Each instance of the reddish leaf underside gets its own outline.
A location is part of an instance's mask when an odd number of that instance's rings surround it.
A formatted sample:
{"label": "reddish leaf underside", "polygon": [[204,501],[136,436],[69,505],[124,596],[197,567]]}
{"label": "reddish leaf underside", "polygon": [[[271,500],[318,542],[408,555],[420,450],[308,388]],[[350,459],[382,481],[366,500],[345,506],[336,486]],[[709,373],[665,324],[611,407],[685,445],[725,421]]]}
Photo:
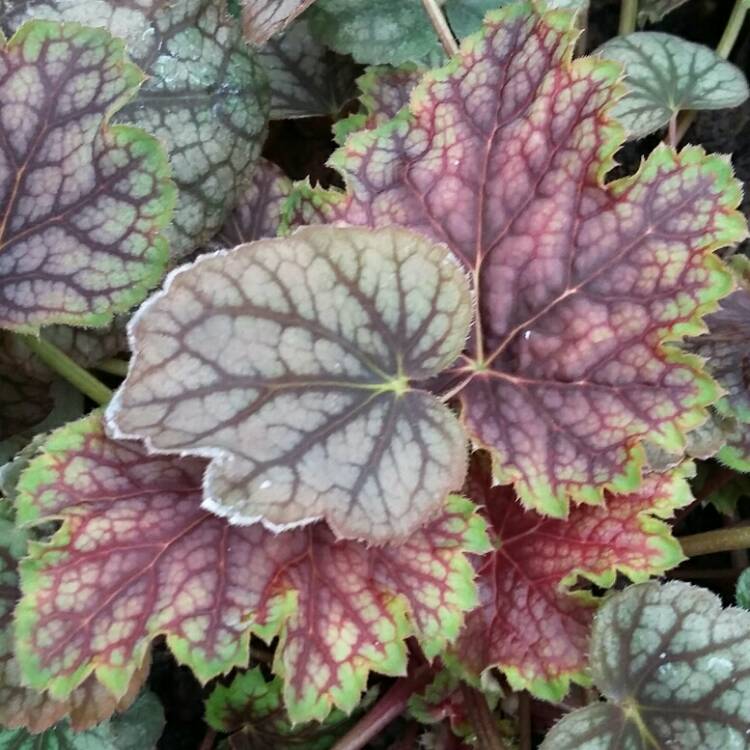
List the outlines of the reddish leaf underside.
{"label": "reddish leaf underside", "polygon": [[117,696],[122,695],[154,636],[163,632],[174,654],[204,681],[247,662],[249,635],[254,632],[267,640],[280,635],[274,670],[285,679],[284,695],[292,721],[323,719],[334,705],[348,712],[356,706],[371,669],[392,675],[404,673],[406,665],[405,637],[416,635],[426,653],[434,655],[458,634],[464,615],[476,602],[471,566],[464,553],[487,549],[483,523],[468,502],[454,496],[441,516],[416,533],[401,547],[369,548],[358,542],[337,542],[322,522],[276,536],[260,525],[236,527],[200,508],[203,461],[146,455],[137,443],[117,442],[106,437],[97,413],[55,432],[20,480],[18,505],[21,522],[58,518],[64,523],[48,544],[33,545],[21,568],[23,598],[17,610],[18,653],[23,674],[33,687],[48,687],[51,694],[62,698],[92,673]]}
{"label": "reddish leaf underside", "polygon": [[624,134],[607,112],[620,93],[618,65],[589,57],[571,61],[576,34],[572,14],[560,10],[537,14],[531,3],[519,2],[489,15],[482,32],[464,42],[460,54],[444,68],[427,74],[412,95],[409,108],[375,131],[353,134],[331,160],[346,178],[347,194],[301,188],[289,206],[292,222],[344,221],[355,224],[408,226],[447,243],[472,274],[479,318],[463,361],[450,373],[459,387],[465,423],[476,444],[491,449],[498,481],[514,483],[522,502],[552,515],[565,515],[568,500],[598,502],[605,489],[624,493],[638,486],[644,456],[639,442],[646,436],[668,450],[683,448],[683,433],[706,418],[704,407],[718,396],[714,384],[698,371],[698,361],[682,355],[664,342],[701,331],[699,320],[729,289],[729,277],[712,251],[745,236],[745,222],[735,210],[741,195],[728,161],[690,146],[678,154],[664,146],[656,149],[634,177],[603,184]]}
{"label": "reddish leaf underside", "polygon": [[143,79],[139,70],[125,60],[123,43],[102,31],[35,20],[24,25],[8,42],[0,45],[0,249],[0,326],[14,330],[36,332],[41,324],[66,323],[81,325],[104,325],[117,313],[140,301],[159,278],[166,262],[167,246],[160,233],[168,221],[175,198],[165,155],[156,139],[131,126],[108,126],[108,119],[135,94]]}
{"label": "reddish leaf underside", "polygon": [[489,467],[474,458],[466,491],[476,502],[483,502],[496,549],[478,563],[479,607],[469,614],[452,656],[463,674],[475,679],[488,668],[499,666],[515,689],[527,689],[540,698],[559,700],[567,691],[570,680],[585,683],[589,629],[598,600],[585,591],[570,591],[580,575],[605,588],[613,585],[618,570],[637,582],[664,572],[684,559],[678,543],[672,538],[668,526],[656,517],[666,518],[691,500],[686,466],[668,474],[648,474],[639,490],[626,495],[605,495],[605,504],[597,507],[579,506],[572,509],[567,520],[552,519],[523,508],[510,486],[490,487]]}

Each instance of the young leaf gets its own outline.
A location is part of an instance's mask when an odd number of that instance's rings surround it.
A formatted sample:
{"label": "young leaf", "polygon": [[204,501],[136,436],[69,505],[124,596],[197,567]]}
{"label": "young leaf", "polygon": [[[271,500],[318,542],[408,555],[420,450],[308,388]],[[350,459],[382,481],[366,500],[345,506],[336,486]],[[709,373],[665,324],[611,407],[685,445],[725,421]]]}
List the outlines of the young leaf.
{"label": "young leaf", "polygon": [[653,582],[632,586],[608,599],[595,620],[591,642],[591,672],[595,683],[609,701],[588,706],[564,717],[545,738],[540,750],[567,750],[669,747],[712,749],[747,747],[750,708],[750,613],[736,608],[721,609],[721,601],[710,591],[674,580],[664,585]]}
{"label": "young leaf", "polygon": [[271,96],[271,119],[284,119],[320,116],[337,116],[342,107],[354,96],[354,82],[359,68],[350,59],[333,54],[310,32],[309,23],[301,18],[280,36],[267,42],[257,53],[269,77]]}
{"label": "young leaf", "polygon": [[683,345],[684,349],[705,358],[707,369],[724,390],[725,395],[715,406],[725,416],[735,417],[742,422],[750,422],[750,262],[745,256],[735,256],[730,262],[737,288],[720,303],[720,309],[704,318],[709,331],[700,336],[688,339]]}
{"label": "young leaf", "polygon": [[133,126],[109,126],[109,118],[135,94],[143,78],[138,69],[126,61],[122,43],[103,31],[36,20],[23,26],[7,43],[0,42],[0,98],[3,102],[0,137],[0,327],[31,333],[52,322],[100,327],[142,299],[163,273],[167,254],[166,243],[159,233],[169,220],[175,191],[169,180],[166,158],[157,140]]}
{"label": "young leaf", "polygon": [[708,47],[691,42],[674,35],[658,32],[636,32],[609,40],[596,51],[601,57],[618,61],[625,67],[627,93],[613,108],[613,114],[627,130],[629,138],[639,138],[663,127],[681,110],[721,109],[740,105],[748,98],[748,83],[741,70]]}
{"label": "young leaf", "polygon": [[164,633],[173,654],[203,681],[247,663],[250,633],[269,641],[279,635],[273,671],[284,679],[285,702],[292,722],[322,720],[334,706],[348,713],[356,706],[371,670],[393,675],[405,673],[407,657],[404,639],[415,635],[427,655],[432,657],[459,633],[464,613],[477,603],[472,571],[465,553],[486,551],[485,527],[469,502],[454,496],[440,516],[410,536],[403,546],[372,548],[357,542],[338,542],[322,522],[275,536],[261,525],[237,527],[200,508],[203,460],[147,455],[139,444],[113,441],[105,436],[99,415],[94,414],[54,433],[19,481],[18,520],[28,523],[60,518],[63,524],[48,544],[35,544],[21,567],[23,597],[17,609],[17,651],[24,676],[32,687],[43,687],[62,698],[92,673],[117,696],[122,694],[154,637]]}
{"label": "young leaf", "polygon": [[116,120],[137,125],[158,137],[168,148],[172,172],[179,191],[174,217],[165,232],[173,259],[182,258],[208,240],[220,228],[244,187],[246,175],[259,154],[265,134],[269,98],[266,77],[255,55],[244,45],[238,25],[226,13],[221,0],[182,0],[173,3],[162,0],[141,0],[124,4],[121,0],[6,0],[5,9],[0,1],[0,22],[6,30],[14,29],[27,17],[72,21],[108,29],[114,35],[125,39],[130,57],[149,74],[136,99],[119,113]]}
{"label": "young leaf", "polygon": [[[123,698],[119,701],[93,678],[86,679],[66,700],[57,700],[44,693],[29,689],[23,686],[14,652],[12,619],[14,608],[19,597],[17,567],[19,559],[27,552],[27,533],[15,526],[10,501],[0,498],[0,726],[11,729],[24,728],[33,733],[43,732],[67,716],[71,727],[77,731],[94,726],[110,716],[116,710],[125,710],[135,699],[148,673],[148,663],[135,673]],[[2,737],[0,733],[0,747],[4,747]]]}
{"label": "young leaf", "polygon": [[559,701],[568,689],[570,680],[586,684],[587,645],[591,620],[598,601],[585,591],[570,591],[580,575],[602,587],[612,587],[618,571],[639,582],[677,565],[683,558],[679,544],[672,538],[668,526],[658,519],[671,517],[673,510],[691,501],[685,467],[664,475],[647,475],[640,490],[627,495],[608,495],[604,506],[593,508],[580,506],[572,509],[568,520],[551,519],[523,509],[509,486],[492,487],[488,468],[474,460],[466,489],[473,499],[482,502],[493,534],[495,550],[481,560],[478,566],[479,607],[468,615],[466,624],[452,652],[452,659],[466,676],[476,680],[487,668],[500,667],[515,690],[528,689],[534,696]]}
{"label": "young leaf", "polygon": [[688,0],[641,0],[638,6],[638,19],[641,24],[648,22],[652,23],[656,23],[673,10],[684,4]]}
{"label": "young leaf", "polygon": [[125,713],[115,716],[110,720],[83,731],[74,730],[66,720],[39,734],[31,734],[25,729],[9,730],[0,728],[0,749],[5,750],[155,750],[157,742],[162,733],[165,722],[163,709],[158,699],[153,693],[144,692]]}
{"label": "young leaf", "polygon": [[634,177],[603,184],[623,132],[606,113],[618,93],[619,66],[594,57],[571,60],[576,36],[572,13],[556,10],[538,16],[530,3],[520,2],[489,15],[482,34],[466,41],[459,56],[444,68],[427,74],[412,95],[409,109],[374,131],[354,134],[331,160],[347,180],[348,193],[305,190],[289,204],[303,220],[405,226],[447,243],[472,275],[478,318],[462,364],[448,371],[462,400],[464,421],[475,443],[492,451],[498,482],[513,482],[523,502],[550,514],[565,515],[568,500],[598,502],[605,488],[622,493],[637,488],[644,453],[639,443],[646,437],[668,450],[682,450],[685,432],[705,420],[704,407],[719,395],[711,380],[699,372],[697,360],[678,353],[667,341],[701,331],[697,320],[730,290],[730,278],[712,251],[746,236],[745,220],[735,209],[741,194],[727,159],[690,147],[677,154],[663,146],[656,149]]}
{"label": "young leaf", "polygon": [[283,703],[281,679],[277,676],[268,683],[258,667],[237,674],[228,685],[217,685],[206,700],[206,722],[216,730],[225,733],[241,733],[242,739],[234,744],[247,750],[291,750],[296,747],[302,750],[327,750],[347,728],[347,716],[339,710],[334,710],[323,723],[292,726],[287,716]]}
{"label": "young leaf", "polygon": [[241,0],[244,31],[246,39],[253,44],[261,44],[267,41],[270,37],[286,28],[296,17],[312,4],[313,0]]}
{"label": "young leaf", "polygon": [[333,127],[335,140],[342,145],[350,134],[359,130],[372,130],[395,116],[402,108],[408,104],[411,93],[424,73],[424,69],[412,64],[405,64],[399,67],[381,66],[371,66],[356,80],[361,93],[359,97],[360,111],[336,122]]}
{"label": "young leaf", "polygon": [[309,227],[288,238],[258,241],[227,253],[204,257],[172,274],[165,287],[133,319],[130,330],[133,354],[129,374],[107,412],[120,437],[142,437],[153,450],[212,457],[204,482],[204,506],[238,524],[262,521],[275,530],[325,518],[338,536],[380,542],[405,537],[438,512],[449,492],[462,486],[466,463],[466,441],[456,416],[433,396],[409,383],[431,377],[455,360],[464,345],[472,313],[466,277],[445,248],[409,230]]}
{"label": "young leaf", "polygon": [[278,233],[281,221],[282,209],[292,189],[292,183],[277,165],[261,158],[252,173],[248,187],[240,198],[237,206],[227,219],[222,229],[214,239],[214,243],[224,248],[231,248],[241,244],[261,239],[275,237]]}

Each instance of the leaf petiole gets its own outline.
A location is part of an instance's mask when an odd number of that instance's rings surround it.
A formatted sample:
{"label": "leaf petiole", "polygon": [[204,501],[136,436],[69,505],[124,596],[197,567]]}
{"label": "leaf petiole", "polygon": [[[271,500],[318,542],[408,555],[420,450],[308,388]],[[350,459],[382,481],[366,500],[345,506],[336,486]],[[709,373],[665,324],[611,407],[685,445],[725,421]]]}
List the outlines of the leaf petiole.
{"label": "leaf petiole", "polygon": [[32,350],[45,364],[70,383],[82,393],[101,405],[108,404],[114,393],[106,386],[57,347],[44,339],[25,334],[19,335],[20,338],[28,348]]}
{"label": "leaf petiole", "polygon": [[450,57],[454,56],[459,50],[458,44],[453,34],[441,9],[435,0],[422,0],[424,8],[439,38],[445,52]]}
{"label": "leaf petiole", "polygon": [[127,375],[129,364],[130,363],[126,360],[115,358],[110,358],[99,361],[94,365],[94,369],[114,375],[124,377]]}
{"label": "leaf petiole", "polygon": [[679,542],[685,555],[691,557],[750,548],[750,525],[745,525],[709,531],[679,538]]}
{"label": "leaf petiole", "polygon": [[636,24],[638,7],[638,0],[622,0],[620,13],[618,34],[622,36],[634,32],[636,28]]}
{"label": "leaf petiole", "polygon": [[461,689],[462,697],[473,729],[477,738],[478,746],[486,750],[508,750],[508,747],[500,735],[494,718],[483,692],[472,687],[465,683],[461,683]]}

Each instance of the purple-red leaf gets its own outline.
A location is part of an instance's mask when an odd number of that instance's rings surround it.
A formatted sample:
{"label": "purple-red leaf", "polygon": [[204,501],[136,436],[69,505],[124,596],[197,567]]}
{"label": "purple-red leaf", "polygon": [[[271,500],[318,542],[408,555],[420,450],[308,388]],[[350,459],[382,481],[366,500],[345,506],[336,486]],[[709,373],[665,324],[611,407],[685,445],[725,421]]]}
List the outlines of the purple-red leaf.
{"label": "purple-red leaf", "polygon": [[700,332],[699,318],[729,291],[729,277],[712,251],[746,236],[745,222],[735,210],[741,195],[727,159],[690,146],[678,154],[664,146],[657,148],[634,177],[604,184],[624,133],[607,112],[619,94],[619,66],[594,58],[571,59],[577,34],[570,11],[536,12],[534,3],[518,2],[488,16],[482,34],[469,38],[448,66],[426,74],[411,97],[409,109],[374,131],[354,134],[331,160],[347,181],[347,194],[301,190],[296,213],[302,221],[329,220],[376,226],[397,223],[447,243],[472,275],[478,319],[463,360],[450,374],[462,400],[464,422],[476,445],[490,449],[498,481],[512,483],[525,504],[562,517],[570,500],[600,502],[605,489],[623,493],[638,487],[644,457],[640,442],[646,437],[670,451],[683,447],[685,431],[705,420],[705,408],[719,395],[711,380],[700,373],[698,361],[680,354],[668,341]]}
{"label": "purple-red leaf", "polygon": [[325,524],[319,523],[277,535],[259,525],[236,527],[200,507],[204,460],[147,455],[139,444],[107,439],[97,413],[55,432],[19,480],[19,521],[31,523],[60,518],[62,526],[47,544],[33,544],[21,567],[23,597],[16,611],[17,652],[23,675],[33,688],[48,688],[51,695],[63,698],[92,674],[118,698],[141,666],[152,638],[164,633],[174,654],[204,681],[247,662],[250,633],[269,641],[279,635],[274,671],[284,679],[284,695],[292,722],[324,718],[334,705],[349,713],[357,704],[371,669],[392,675],[405,673],[407,657],[404,639],[414,635],[431,657],[457,636],[465,613],[477,602],[472,567],[464,553],[486,551],[484,524],[468,501],[454,496],[439,516],[411,536],[402,546],[374,548],[352,541],[337,542]]}

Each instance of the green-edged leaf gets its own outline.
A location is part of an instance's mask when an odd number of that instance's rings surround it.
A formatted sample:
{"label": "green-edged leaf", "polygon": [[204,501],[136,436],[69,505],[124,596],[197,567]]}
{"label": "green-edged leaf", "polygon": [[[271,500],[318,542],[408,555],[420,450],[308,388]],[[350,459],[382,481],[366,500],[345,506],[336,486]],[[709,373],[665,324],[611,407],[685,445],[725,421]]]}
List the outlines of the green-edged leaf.
{"label": "green-edged leaf", "polygon": [[361,130],[371,130],[386,122],[397,114],[408,103],[410,95],[425,71],[415,64],[405,64],[399,67],[383,66],[371,66],[356,80],[360,90],[359,103],[359,112],[335,123],[333,128],[336,141],[340,144],[344,143],[349,134]]}
{"label": "green-edged leaf", "polygon": [[109,118],[135,95],[143,77],[137,68],[126,61],[122,43],[101,30],[34,20],[23,26],[0,50],[0,327],[35,333],[40,326],[55,323],[101,326],[142,299],[163,274],[168,248],[160,233],[169,219],[174,197],[165,156],[157,140],[138,129],[125,125],[109,126]]}
{"label": "green-edged leaf", "polygon": [[347,715],[336,709],[323,722],[292,726],[283,704],[282,681],[278,676],[267,682],[259,667],[247,671],[238,673],[228,685],[216,685],[206,701],[206,722],[217,731],[235,735],[233,747],[241,747],[246,750],[328,750],[346,730],[349,723]]}
{"label": "green-edged leaf", "polygon": [[261,44],[265,42],[273,35],[283,30],[301,13],[312,4],[313,0],[240,0],[242,8],[242,14],[245,38],[253,44]]}
{"label": "green-edged leaf", "polygon": [[165,721],[162,706],[154,694],[145,691],[126,712],[115,716],[111,719],[92,728],[81,731],[74,730],[66,720],[39,734],[31,734],[25,729],[0,729],[0,750],[155,750],[157,742],[162,733]]}
{"label": "green-edged leaf", "polygon": [[648,22],[655,23],[661,20],[666,15],[687,2],[687,0],[641,0],[638,6],[638,19],[641,24]]}
{"label": "green-edged leaf", "polygon": [[[88,679],[65,700],[57,700],[42,692],[23,687],[17,661],[14,654],[12,621],[14,608],[20,595],[17,572],[18,560],[26,553],[28,533],[14,525],[11,502],[0,498],[0,726],[11,729],[24,728],[34,733],[44,732],[66,716],[73,729],[80,730],[93,726],[112,715],[113,711],[126,709],[136,697],[148,673],[148,663],[134,674],[123,698],[119,700],[92,678]],[[7,494],[13,490],[6,485],[9,479],[3,471],[3,492]],[[15,462],[25,466],[29,457],[23,456]],[[0,733],[0,748],[5,747]]]}
{"label": "green-edged leaf", "polygon": [[414,635],[430,658],[458,635],[465,612],[477,603],[472,570],[465,553],[486,551],[487,542],[484,524],[468,501],[453,496],[439,516],[410,536],[403,545],[372,548],[358,542],[339,542],[322,522],[277,535],[260,526],[234,526],[200,507],[203,460],[147,455],[139,444],[113,441],[105,436],[99,415],[94,414],[55,432],[19,480],[19,521],[38,522],[57,517],[63,524],[47,544],[34,544],[21,567],[23,597],[16,611],[17,649],[24,676],[32,687],[47,687],[52,695],[64,697],[92,673],[115,695],[121,695],[140,666],[152,639],[163,632],[171,651],[203,681],[247,663],[251,632],[269,641],[278,634],[274,671],[284,680],[284,699],[292,722],[322,720],[334,706],[348,713],[357,705],[371,669],[390,675],[404,674],[407,661],[406,638]]}
{"label": "green-edged leaf", "polygon": [[690,146],[679,153],[660,145],[632,178],[603,182],[624,133],[607,115],[619,92],[620,66],[593,56],[571,60],[577,35],[574,14],[558,10],[539,15],[535,3],[519,2],[489,15],[482,33],[466,40],[458,57],[442,69],[427,73],[412,94],[408,109],[375,130],[352,135],[330,162],[346,177],[347,193],[302,187],[290,200],[287,220],[308,223],[332,221],[371,226],[402,225],[446,243],[471,275],[478,321],[461,360],[441,380],[442,393],[460,395],[463,420],[475,444],[492,451],[497,482],[513,483],[524,504],[564,517],[570,501],[597,503],[605,489],[625,494],[638,487],[644,460],[643,439],[677,454],[684,448],[685,433],[706,420],[705,407],[720,395],[697,358],[681,354],[670,341],[704,331],[699,319],[730,291],[732,281],[713,251],[747,236],[746,221],[735,209],[742,195],[727,159]]}
{"label": "green-edged leaf", "polygon": [[[317,0],[308,13],[314,35],[330,47],[343,54],[350,54],[359,62],[367,64],[400,64],[412,61],[441,61],[443,55],[437,36],[420,0],[378,0],[372,3],[359,0]],[[443,9],[456,34],[462,37],[478,29],[486,11],[507,4],[508,0],[446,0]]]}
{"label": "green-edged leaf", "polygon": [[310,227],[284,238],[243,245],[227,253],[204,257],[172,274],[163,290],[135,315],[130,330],[133,357],[128,375],[107,412],[119,437],[141,437],[156,451],[212,457],[204,482],[204,506],[236,523],[262,522],[277,530],[323,517],[338,536],[380,542],[405,537],[438,512],[448,494],[462,485],[466,464],[466,439],[455,415],[432,395],[410,384],[434,376],[455,360],[466,340],[472,305],[465,276],[444,247],[408,230]]}
{"label": "green-edged leaf", "polygon": [[653,582],[632,586],[608,600],[595,619],[591,643],[591,672],[595,683],[609,701],[577,710],[562,719],[547,736],[540,750],[649,750],[656,748],[718,750],[747,748],[750,723],[750,612],[735,608],[722,609],[720,600],[711,592],[676,580],[663,585]]}
{"label": "green-edged leaf", "polygon": [[750,610],[750,568],[743,571],[738,578],[736,588],[735,596],[737,605],[747,610]]}
{"label": "green-edged leaf", "polygon": [[354,97],[355,87],[354,82],[360,68],[353,63],[350,58],[340,56],[328,50],[310,31],[308,21],[302,18],[280,36],[270,40],[257,53],[269,77],[271,96],[270,119],[286,119],[328,115],[335,117],[346,103]]}
{"label": "green-edged leaf", "polygon": [[741,105],[748,98],[748,83],[742,71],[709,48],[666,33],[656,32],[636,32],[609,40],[596,51],[603,58],[619,61],[623,65],[626,76],[626,95],[613,107],[613,114],[627,130],[629,139],[642,137],[668,124],[669,120],[681,110],[721,109]]}
{"label": "green-edged leaf", "polygon": [[237,23],[226,13],[221,0],[141,0],[124,4],[119,0],[5,0],[0,2],[0,21],[6,30],[15,28],[22,19],[32,16],[76,21],[93,26],[103,26],[126,41],[129,56],[149,74],[137,98],[117,115],[117,120],[138,125],[159,138],[167,146],[173,175],[179,191],[174,217],[166,231],[173,260],[183,257],[209,239],[221,226],[245,186],[246,174],[260,153],[265,134],[269,98],[266,77],[255,55],[244,45]]}
{"label": "green-edged leaf", "polygon": [[214,240],[214,244],[224,248],[231,248],[241,244],[261,239],[275,237],[278,233],[281,221],[282,209],[292,189],[292,183],[277,165],[264,159],[260,159],[253,171],[249,185],[239,200],[237,205]]}
{"label": "green-edged leaf", "polygon": [[581,576],[604,588],[612,586],[618,571],[638,582],[668,570],[684,559],[680,546],[662,520],[692,500],[686,477],[693,467],[687,465],[667,474],[648,474],[640,490],[626,495],[607,495],[605,504],[595,508],[579,506],[572,509],[567,520],[548,518],[524,509],[509,486],[491,487],[489,468],[474,458],[466,490],[470,497],[484,506],[484,512],[489,521],[495,549],[477,563],[480,606],[469,614],[463,631],[451,653],[451,660],[467,678],[476,681],[488,669],[499,667],[515,690],[527,689],[537,697],[559,701],[567,691],[571,680],[586,684],[588,633],[598,600],[584,590],[571,590]]}

